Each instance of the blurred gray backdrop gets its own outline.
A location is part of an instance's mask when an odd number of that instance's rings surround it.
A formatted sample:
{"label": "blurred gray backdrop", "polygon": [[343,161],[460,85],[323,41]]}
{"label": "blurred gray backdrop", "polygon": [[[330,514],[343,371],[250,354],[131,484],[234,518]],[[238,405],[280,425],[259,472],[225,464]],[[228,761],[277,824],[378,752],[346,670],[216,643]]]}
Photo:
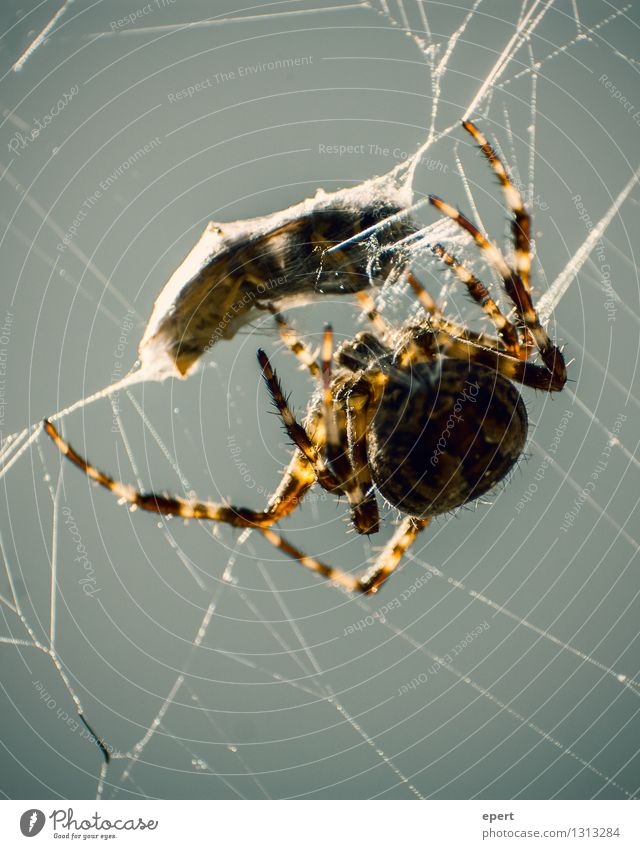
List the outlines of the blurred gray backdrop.
{"label": "blurred gray backdrop", "polygon": [[[533,442],[508,484],[482,503],[436,522],[396,576],[372,600],[349,599],[251,535],[130,512],[64,462],[46,438],[40,436],[2,476],[1,669],[0,792],[11,798],[95,797],[103,756],[77,721],[71,694],[47,652],[55,612],[54,650],[89,720],[113,755],[101,791],[105,798],[370,798],[628,798],[640,787],[638,656],[638,349],[638,193],[635,189],[554,313],[550,327],[572,361],[568,391],[553,397],[524,390]],[[2,304],[2,438],[111,383],[128,370],[157,293],[210,219],[224,221],[270,213],[324,189],[348,186],[387,171],[417,148],[430,130],[454,129],[430,147],[415,177],[416,199],[432,191],[480,217],[487,231],[506,245],[508,227],[497,183],[457,123],[535,3],[443,3],[365,4],[300,0],[244,6],[235,0],[72,3],[18,71],[13,66],[62,3],[6,3],[1,9]],[[538,296],[555,280],[639,166],[638,10],[607,2],[559,2],[551,3],[527,42],[513,41],[507,64],[474,115],[500,148],[531,205],[535,235],[534,285]],[[265,320],[215,349],[189,380],[140,385],[112,400],[103,399],[62,419],[63,430],[98,466],[146,487],[260,507],[273,489],[290,452],[259,376],[254,351],[266,346],[298,411],[314,389]],[[395,512],[385,507],[383,533],[369,541],[354,536],[343,505],[315,490],[282,530],[304,550],[347,568],[361,567],[391,533]],[[332,299],[289,311],[311,341],[331,319],[340,339],[362,324],[352,300]],[[435,296],[448,278],[431,260],[418,258],[415,269]],[[415,306],[407,291],[385,293],[387,315],[399,320]],[[451,313],[477,317],[454,285],[447,299]],[[478,205],[471,211],[466,182]]]}

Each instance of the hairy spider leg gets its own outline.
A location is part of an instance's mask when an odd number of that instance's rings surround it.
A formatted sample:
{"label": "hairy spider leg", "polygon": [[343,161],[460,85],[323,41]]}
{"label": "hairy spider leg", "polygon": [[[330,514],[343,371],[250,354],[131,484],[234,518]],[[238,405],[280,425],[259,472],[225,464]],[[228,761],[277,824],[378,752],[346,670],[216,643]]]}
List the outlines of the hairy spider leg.
{"label": "hairy spider leg", "polygon": [[315,558],[307,555],[299,549],[291,544],[281,535],[269,528],[265,528],[260,530],[268,542],[291,557],[302,566],[336,583],[349,591],[355,591],[359,589],[358,580],[344,571],[328,566]]}
{"label": "hairy spider leg", "polygon": [[520,192],[512,182],[504,165],[482,132],[471,121],[463,121],[463,127],[477,142],[502,186],[507,206],[513,215],[512,232],[514,244],[514,251],[515,269],[526,289],[530,292],[531,242],[530,238],[531,224],[530,217],[526,209]]}
{"label": "hairy spider leg", "polygon": [[361,308],[383,341],[389,339],[391,332],[387,323],[380,314],[376,306],[373,298],[367,293],[363,291],[355,292]]}
{"label": "hairy spider leg", "polygon": [[[425,355],[432,358],[434,346],[442,355],[470,362],[475,362],[495,371],[509,379],[535,389],[553,392],[562,390],[566,382],[566,378],[551,371],[544,365],[539,365],[516,358],[506,353],[481,347],[460,338],[454,338],[443,332],[437,332],[435,336],[435,343],[433,336],[429,339],[425,339]],[[417,341],[418,346],[421,340]]]}
{"label": "hairy spider leg", "polygon": [[320,364],[315,356],[302,341],[294,329],[283,315],[273,307],[272,312],[277,325],[280,336],[283,342],[297,358],[308,370],[313,377],[318,378],[321,372]]}
{"label": "hairy spider leg", "polygon": [[497,350],[501,349],[501,344],[497,338],[481,333],[473,331],[453,321],[445,316],[438,305],[418,280],[413,273],[409,272],[407,278],[423,308],[429,316],[429,324],[435,328],[443,330],[453,336],[461,338],[478,345]]}
{"label": "hairy spider leg", "polygon": [[321,371],[323,412],[326,432],[328,464],[333,467],[337,465],[336,473],[343,481],[350,474],[350,466],[347,455],[341,450],[340,433],[333,406],[333,396],[331,383],[332,379],[333,335],[332,328],[328,323],[324,329],[321,356]]}
{"label": "hairy spider leg", "polygon": [[46,432],[65,456],[90,478],[109,490],[121,500],[145,511],[165,515],[174,515],[189,519],[201,519],[221,522],[242,528],[251,527],[255,528],[266,527],[285,517],[297,507],[306,492],[316,480],[314,471],[304,456],[294,457],[284,475],[278,488],[270,500],[266,510],[261,511],[209,501],[204,502],[159,494],[138,492],[134,487],[115,480],[95,467],[79,454],[62,437],[51,422],[45,419],[44,426]]}
{"label": "hairy spider leg", "polygon": [[431,296],[426,289],[412,272],[408,270],[406,278],[423,308],[426,313],[431,316],[440,318],[444,317],[441,309],[435,300]]}
{"label": "hairy spider leg", "polygon": [[483,309],[494,325],[507,350],[517,356],[520,351],[520,344],[516,327],[512,324],[502,312],[483,283],[440,244],[435,244],[432,250],[455,274],[466,287],[471,298]]}
{"label": "hairy spider leg", "polygon": [[417,538],[419,534],[430,522],[430,518],[405,517],[398,526],[395,532],[372,566],[358,581],[358,589],[366,593],[375,593],[398,567],[402,557]]}
{"label": "hairy spider leg", "polygon": [[[432,324],[440,329],[478,344],[492,348],[498,348],[497,340],[482,333],[477,333],[462,326],[445,317],[435,300],[429,294],[411,271],[406,271],[406,277],[420,301],[426,312],[430,315]],[[376,307],[373,299],[368,293],[361,291],[356,294],[363,311],[378,333],[385,340],[389,340],[391,332],[387,323],[382,317]],[[514,328],[513,332],[517,341],[517,334]]]}
{"label": "hairy spider leg", "polygon": [[403,556],[417,537],[421,530],[425,528],[430,520],[405,517],[399,525],[392,537],[380,553],[371,567],[359,579],[338,568],[330,566],[315,558],[307,555],[291,544],[282,536],[269,528],[260,529],[269,542],[286,553],[306,568],[321,575],[351,591],[357,591],[367,594],[374,594],[397,568]]}
{"label": "hairy spider leg", "polygon": [[281,384],[271,365],[267,354],[260,348],[256,354],[269,392],[281,418],[288,435],[305,458],[313,470],[321,486],[330,492],[342,489],[340,482],[327,466],[322,455],[323,443],[317,436],[313,440],[309,435],[306,430],[296,419],[292,412],[284,395]]}
{"label": "hairy spider leg", "polygon": [[343,408],[346,414],[347,432],[347,439],[351,452],[354,497],[358,503],[357,518],[359,533],[373,534],[379,531],[379,515],[374,486],[370,470],[368,456],[367,431],[370,419],[369,412],[373,400],[371,383],[366,378],[350,387],[344,399],[341,398],[335,402],[336,406]]}
{"label": "hairy spider leg", "polygon": [[553,386],[549,391],[556,391],[566,383],[566,368],[563,355],[551,340],[541,324],[535,309],[529,292],[516,272],[510,267],[497,247],[486,238],[471,221],[449,204],[434,196],[430,196],[430,202],[445,215],[453,220],[463,229],[470,234],[491,265],[495,268],[502,278],[507,294],[515,306],[517,316],[525,328],[531,333],[544,364],[553,378]]}

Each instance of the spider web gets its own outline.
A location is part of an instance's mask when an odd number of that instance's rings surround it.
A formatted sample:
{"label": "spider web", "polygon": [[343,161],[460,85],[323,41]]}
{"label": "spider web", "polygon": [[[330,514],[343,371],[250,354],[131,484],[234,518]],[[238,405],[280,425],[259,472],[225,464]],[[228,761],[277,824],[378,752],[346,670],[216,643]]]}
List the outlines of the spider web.
{"label": "spider web", "polygon": [[[637,551],[637,328],[640,316],[633,234],[638,232],[634,34],[638,24],[629,5],[532,0],[513,8],[480,0],[455,5],[418,2],[219,4],[219,15],[195,0],[138,14],[128,3],[38,3],[3,26],[7,93],[2,115],[5,138],[28,138],[35,119],[51,116],[40,135],[9,147],[1,167],[6,212],[2,245],[7,285],[0,343],[5,369],[0,464],[7,511],[0,521],[4,795],[13,797],[196,798],[366,797],[396,798],[634,798],[640,790]],[[260,505],[272,491],[290,450],[268,408],[253,356],[265,342],[300,410],[314,387],[276,343],[267,320],[218,347],[189,381],[135,384],[127,374],[155,295],[210,217],[223,220],[269,213],[316,191],[353,184],[389,170],[419,149],[413,186],[418,203],[430,191],[459,204],[508,249],[503,201],[485,164],[458,128],[463,115],[483,122],[534,216],[534,286],[551,333],[566,345],[573,383],[557,398],[524,392],[532,427],[529,456],[488,504],[438,520],[383,592],[372,599],[349,598],[285,560],[253,533],[153,518],[126,511],[59,457],[35,422],[51,412],[79,449],[104,469],[141,487]],[[361,568],[381,543],[355,538],[346,525],[344,505],[314,490],[283,529],[296,545],[332,563]],[[452,314],[473,325],[478,315],[418,240],[413,246],[416,271]],[[291,313],[312,344],[329,315],[339,338],[361,321],[352,303],[332,298]],[[492,275],[456,229],[425,214],[425,240],[450,244],[487,283]],[[391,321],[418,310],[407,290],[383,289],[378,301]],[[173,102],[167,97],[205,80],[211,83]],[[51,108],[76,85],[79,91],[54,116]],[[385,508],[385,540],[396,514]]]}

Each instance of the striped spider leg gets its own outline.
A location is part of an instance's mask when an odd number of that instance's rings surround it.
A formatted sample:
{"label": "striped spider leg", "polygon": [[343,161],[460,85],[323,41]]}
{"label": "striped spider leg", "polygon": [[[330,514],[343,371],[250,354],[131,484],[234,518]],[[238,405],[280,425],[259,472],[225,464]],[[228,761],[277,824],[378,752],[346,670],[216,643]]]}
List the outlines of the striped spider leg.
{"label": "striped spider leg", "polygon": [[[507,377],[533,387],[550,391],[560,391],[566,383],[566,368],[563,355],[542,326],[532,301],[529,277],[531,264],[530,219],[519,191],[513,184],[504,165],[485,137],[472,122],[466,120],[463,125],[476,141],[502,185],[507,205],[513,216],[512,230],[514,245],[515,267],[510,266],[499,249],[463,214],[438,197],[431,195],[429,199],[433,206],[455,222],[471,236],[488,262],[501,277],[507,295],[513,304],[518,328],[531,335],[545,368],[522,362],[516,365],[500,354],[490,357],[479,355],[479,360],[496,368]],[[468,287],[470,294],[483,308],[494,322],[509,354],[525,361],[529,351],[524,334],[518,343],[512,336],[510,322],[501,314],[485,287],[454,257],[447,253],[441,245],[436,245],[434,251]],[[505,337],[505,330],[509,332],[510,338]]]}

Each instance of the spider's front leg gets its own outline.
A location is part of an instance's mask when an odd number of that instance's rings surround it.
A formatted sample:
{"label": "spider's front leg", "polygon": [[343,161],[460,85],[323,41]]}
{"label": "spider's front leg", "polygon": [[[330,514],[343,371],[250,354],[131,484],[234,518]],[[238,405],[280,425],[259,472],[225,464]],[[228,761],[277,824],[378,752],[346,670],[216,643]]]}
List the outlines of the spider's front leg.
{"label": "spider's front leg", "polygon": [[[524,362],[517,364],[523,368],[512,368],[505,365],[506,371],[502,370],[505,358],[497,354],[488,365],[494,365],[507,376],[520,381],[529,386],[550,391],[560,391],[566,382],[567,377],[565,361],[562,353],[552,341],[541,324],[528,287],[523,282],[519,276],[509,265],[497,247],[486,238],[470,220],[450,205],[438,198],[431,197],[432,204],[471,235],[483,253],[502,278],[506,293],[514,305],[517,319],[521,327],[528,330],[535,343],[545,367],[537,366]],[[442,251],[441,258],[445,261],[446,252]]]}
{"label": "spider's front leg", "polygon": [[[447,318],[422,285],[412,273],[407,274],[407,278],[428,317],[428,325],[438,330],[443,330],[449,335],[494,350],[512,350],[515,355],[524,356],[527,350],[520,346],[516,330],[501,313],[493,301],[489,304],[488,293],[483,285],[452,256],[446,253],[441,245],[434,245],[433,252],[447,264],[451,266],[456,274],[467,286],[472,297],[492,319],[499,332],[500,340],[481,332],[474,331]],[[505,327],[509,324],[511,331]]]}
{"label": "spider's front leg", "polygon": [[340,480],[328,467],[324,459],[323,451],[325,440],[322,416],[319,410],[312,410],[309,416],[310,422],[314,424],[314,437],[310,436],[305,427],[298,422],[290,408],[277,375],[271,365],[268,355],[260,348],[257,355],[267,387],[287,433],[314,473],[315,477],[320,485],[329,492],[338,491],[342,489]]}
{"label": "spider's front leg", "polygon": [[[506,376],[530,386],[548,391],[561,391],[567,380],[566,366],[563,355],[542,326],[533,302],[529,278],[531,264],[530,219],[519,191],[512,182],[504,165],[482,133],[471,122],[467,121],[462,124],[478,143],[482,152],[502,185],[507,205],[513,216],[512,229],[515,259],[515,269],[508,263],[497,246],[484,235],[475,224],[448,203],[434,196],[430,196],[430,203],[470,235],[488,262],[501,277],[507,295],[514,305],[517,325],[533,339],[545,367],[513,361],[511,356],[506,357],[496,352],[491,352],[492,356],[477,355],[473,358],[493,367]],[[436,252],[444,262],[450,266],[461,280],[467,284],[472,295],[492,318],[507,345],[508,351],[514,358],[519,356],[519,350],[509,348],[508,340],[504,335],[505,330],[510,333],[509,323],[503,324],[504,317],[490,300],[484,286],[441,246],[437,246]],[[456,347],[466,355],[470,347],[462,343]],[[448,346],[454,352],[455,346]]]}

